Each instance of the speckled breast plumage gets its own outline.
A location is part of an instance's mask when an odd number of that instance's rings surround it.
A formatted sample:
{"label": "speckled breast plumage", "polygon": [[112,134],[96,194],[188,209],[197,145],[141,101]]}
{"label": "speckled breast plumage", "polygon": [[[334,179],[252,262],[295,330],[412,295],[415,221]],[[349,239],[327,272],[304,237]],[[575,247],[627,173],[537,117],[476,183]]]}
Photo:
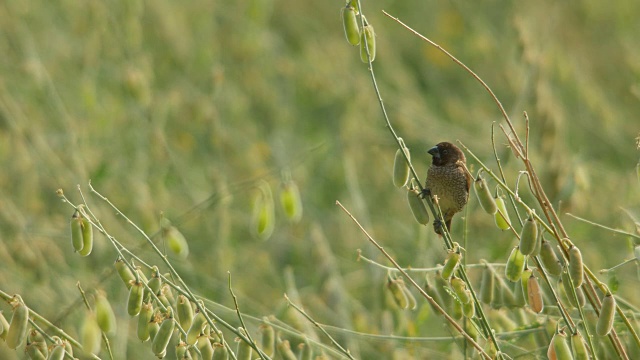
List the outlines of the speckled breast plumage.
{"label": "speckled breast plumage", "polygon": [[458,164],[451,164],[443,166],[431,166],[428,171],[427,175],[426,186],[430,190],[432,194],[437,196],[440,208],[445,213],[453,214],[459,212],[467,202],[469,194],[467,186],[467,182],[464,168]]}

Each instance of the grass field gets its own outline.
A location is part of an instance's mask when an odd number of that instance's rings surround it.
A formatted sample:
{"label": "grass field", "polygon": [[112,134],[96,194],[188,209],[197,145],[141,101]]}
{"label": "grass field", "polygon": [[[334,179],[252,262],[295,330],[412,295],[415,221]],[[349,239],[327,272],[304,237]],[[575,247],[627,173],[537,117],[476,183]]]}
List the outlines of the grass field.
{"label": "grass field", "polygon": [[[153,359],[149,344],[136,340],[136,321],[126,313],[128,290],[111,270],[118,255],[106,237],[96,232],[93,253],[87,258],[73,253],[68,227],[73,209],[55,194],[58,188],[76,205],[82,203],[78,184],[91,209],[114,238],[149,263],[169,271],[139,233],[103,201],[89,191],[89,183],[149,235],[159,233],[161,215],[169,219],[188,241],[189,255],[183,259],[169,252],[167,257],[192,291],[216,303],[206,305],[234,327],[240,326],[229,290],[229,278],[250,332],[259,339],[260,318],[273,315],[292,331],[280,333],[295,349],[305,336],[327,347],[313,346],[315,353],[341,359],[321,332],[286,304],[284,293],[305,310],[358,359],[461,359],[466,348],[421,297],[416,310],[398,310],[385,288],[387,270],[358,259],[358,252],[386,266],[390,265],[334,202],[340,201],[403,267],[433,268],[445,260],[444,245],[429,226],[419,226],[406,204],[406,190],[395,188],[391,180],[396,144],[385,125],[367,67],[345,39],[339,12],[344,2],[259,0],[235,1],[62,1],[4,0],[0,8],[0,291],[21,295],[27,305],[76,339],[86,313],[76,283],[89,293],[104,288],[118,318],[118,333],[109,337],[114,359]],[[493,89],[523,137],[525,110],[530,118],[530,153],[544,187],[573,242],[581,249],[585,262],[603,283],[619,282],[615,295],[631,318],[638,319],[638,261],[622,266],[611,275],[597,273],[633,257],[640,221],[640,191],[636,139],[640,134],[640,91],[639,2],[586,0],[577,2],[457,2],[385,1],[362,2],[363,11],[376,30],[377,54],[373,67],[391,123],[410,149],[414,166],[423,180],[430,160],[426,151],[439,141],[460,141],[497,172],[491,141],[491,125],[495,123],[495,141],[508,184],[513,187],[523,164],[515,158],[498,126],[506,123],[482,85],[443,54],[381,13],[386,10],[463,61]],[[465,238],[466,264],[503,263],[517,241],[513,233],[498,230],[472,194],[466,213],[454,217],[452,238],[461,244]],[[551,305],[545,315],[488,308],[506,353],[517,359],[544,358],[552,330],[537,324],[559,318]],[[268,241],[252,235],[252,204],[260,187],[270,186],[275,200],[275,225]],[[282,182],[291,178],[300,190],[303,212],[299,222],[289,222],[279,204]],[[617,321],[615,325],[631,359],[640,353],[628,330]],[[21,347],[16,352],[0,341],[0,359],[26,359]],[[636,236],[618,234],[568,217],[566,212]],[[595,345],[605,358],[617,358],[604,337]],[[535,201],[523,178],[519,193],[529,205]],[[479,287],[481,270],[469,265],[470,280]],[[516,332],[527,329],[540,332],[542,339]],[[11,307],[2,301],[0,308],[10,320]],[[414,272],[417,283],[424,283],[425,272]],[[166,358],[174,358],[175,334]],[[223,331],[235,350],[234,333]],[[475,174],[480,166],[471,159],[468,165]],[[103,347],[100,358],[110,358]],[[153,237],[164,250],[160,236]]]}

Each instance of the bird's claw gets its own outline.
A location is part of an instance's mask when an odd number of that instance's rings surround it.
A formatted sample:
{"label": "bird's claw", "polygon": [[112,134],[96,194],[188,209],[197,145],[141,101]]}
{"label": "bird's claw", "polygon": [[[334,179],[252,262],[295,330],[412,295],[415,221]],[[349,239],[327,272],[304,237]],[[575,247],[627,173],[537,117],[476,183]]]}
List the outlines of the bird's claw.
{"label": "bird's claw", "polygon": [[435,219],[433,223],[434,230],[437,234],[442,235],[443,235],[442,230],[443,227],[444,229],[444,224],[441,220],[437,219]]}
{"label": "bird's claw", "polygon": [[424,199],[431,197],[431,190],[428,188],[423,188],[421,192],[420,191],[420,196],[423,200]]}

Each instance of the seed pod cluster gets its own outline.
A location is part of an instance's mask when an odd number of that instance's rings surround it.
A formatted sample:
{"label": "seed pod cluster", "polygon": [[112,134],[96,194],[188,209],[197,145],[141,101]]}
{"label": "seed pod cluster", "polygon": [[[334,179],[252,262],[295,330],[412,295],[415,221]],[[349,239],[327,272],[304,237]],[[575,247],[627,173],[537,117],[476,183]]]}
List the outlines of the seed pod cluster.
{"label": "seed pod cluster", "polygon": [[485,179],[481,177],[480,172],[479,172],[474,182],[474,189],[477,198],[483,210],[489,214],[493,215],[497,212],[497,208],[496,203],[490,192],[488,185]]}
{"label": "seed pod cluster", "polygon": [[93,229],[91,223],[82,214],[79,210],[83,208],[81,204],[74,212],[70,222],[72,246],[74,250],[83,256],[87,256],[92,252],[93,246]]}

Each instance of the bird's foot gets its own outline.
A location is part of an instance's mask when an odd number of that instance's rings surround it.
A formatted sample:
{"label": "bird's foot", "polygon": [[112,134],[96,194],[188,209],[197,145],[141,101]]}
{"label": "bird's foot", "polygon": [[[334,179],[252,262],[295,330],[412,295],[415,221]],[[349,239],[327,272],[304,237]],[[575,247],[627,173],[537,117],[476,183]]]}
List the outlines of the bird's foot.
{"label": "bird's foot", "polygon": [[444,224],[441,220],[437,219],[433,222],[434,231],[439,235],[443,235],[442,229],[444,228]]}
{"label": "bird's foot", "polygon": [[431,190],[428,188],[423,188],[421,192],[420,191],[420,196],[423,200],[424,199],[431,197]]}

